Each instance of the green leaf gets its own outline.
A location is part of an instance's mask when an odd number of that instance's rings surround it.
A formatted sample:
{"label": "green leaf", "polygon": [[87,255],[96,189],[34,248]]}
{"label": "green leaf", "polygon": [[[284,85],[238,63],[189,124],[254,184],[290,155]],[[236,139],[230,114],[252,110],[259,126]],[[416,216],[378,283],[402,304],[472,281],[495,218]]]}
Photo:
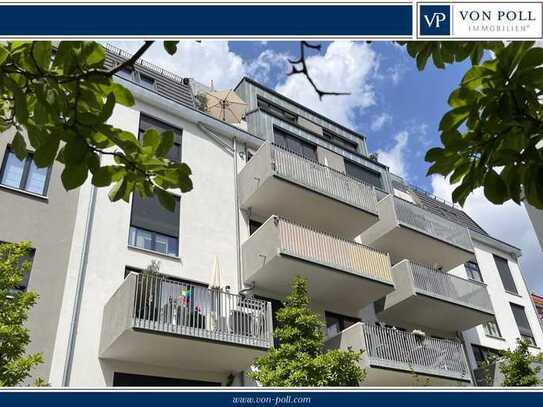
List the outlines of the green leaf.
{"label": "green leaf", "polygon": [[164,49],[169,53],[167,54],[174,55],[177,51],[177,44],[180,42],[178,41],[164,41]]}
{"label": "green leaf", "polygon": [[471,107],[467,106],[460,106],[460,107],[452,109],[443,116],[440,122],[439,127],[440,131],[452,130],[458,128],[462,122],[466,120],[470,112]]}
{"label": "green leaf", "polygon": [[129,107],[134,105],[135,101],[133,96],[130,91],[121,85],[117,83],[113,83],[112,86],[112,91],[115,96],[115,99],[117,103],[124,105]]}
{"label": "green leaf", "polygon": [[161,134],[160,142],[156,149],[155,154],[158,158],[162,158],[165,157],[172,147],[174,143],[175,137],[175,135],[173,131],[166,131]]}
{"label": "green leaf", "polygon": [[444,153],[444,149],[439,147],[435,147],[427,151],[426,155],[425,156],[425,161],[430,162],[434,162],[438,160],[443,154]]}
{"label": "green leaf", "polygon": [[115,104],[116,99],[114,94],[113,93],[109,93],[106,99],[106,103],[104,105],[101,113],[100,118],[103,122],[107,121],[111,116],[112,115]]}
{"label": "green leaf", "polygon": [[152,153],[154,153],[159,145],[161,141],[161,136],[159,132],[157,130],[153,129],[149,129],[144,133],[143,140],[143,144],[144,148],[147,147],[147,151],[148,150]]}
{"label": "green leaf", "polygon": [[87,143],[79,136],[77,136],[70,139],[65,146],[63,155],[65,163],[69,165],[78,165],[84,161],[89,150]]}
{"label": "green leaf", "polygon": [[491,169],[486,175],[484,181],[484,193],[487,198],[493,203],[497,204],[501,204],[508,200],[508,192],[507,185],[497,172]]}
{"label": "green leaf", "polygon": [[177,199],[171,194],[166,191],[156,187],[154,191],[156,195],[157,195],[162,206],[168,210],[173,212],[174,211],[176,207]]}
{"label": "green leaf", "polygon": [[88,174],[87,162],[83,162],[77,165],[66,165],[61,175],[61,179],[64,186],[66,190],[71,190],[76,188],[80,186],[84,183],[87,178]]}
{"label": "green leaf", "polygon": [[462,184],[456,188],[455,189],[452,194],[453,203],[454,202],[458,203],[462,206],[463,206],[466,200],[469,195],[473,190],[473,185],[464,178]]}
{"label": "green leaf", "polygon": [[22,161],[26,158],[28,153],[25,139],[24,138],[20,132],[16,132],[16,133],[11,143],[11,148],[14,152],[17,158]]}
{"label": "green leaf", "polygon": [[49,137],[47,141],[41,144],[34,154],[33,159],[35,163],[38,168],[43,168],[48,167],[53,164],[56,157],[60,142],[59,138],[55,137]]}
{"label": "green leaf", "polygon": [[0,66],[4,64],[9,55],[9,51],[4,47],[0,45]]}
{"label": "green leaf", "polygon": [[51,57],[52,49],[51,42],[47,41],[33,41],[33,50],[32,54],[36,63],[41,71],[48,71],[51,61]]}
{"label": "green leaf", "polygon": [[124,194],[127,189],[127,183],[126,178],[124,178],[120,181],[119,181],[113,186],[108,195],[111,201],[115,202],[123,198]]}
{"label": "green leaf", "polygon": [[92,179],[92,184],[98,187],[104,187],[110,185],[113,180],[113,175],[119,171],[124,171],[121,166],[116,166],[110,165],[112,166],[106,166],[98,168],[94,173]]}
{"label": "green leaf", "polygon": [[543,65],[543,48],[535,47],[530,49],[525,53],[520,62],[518,66],[518,71],[521,72],[527,69],[531,69]]}

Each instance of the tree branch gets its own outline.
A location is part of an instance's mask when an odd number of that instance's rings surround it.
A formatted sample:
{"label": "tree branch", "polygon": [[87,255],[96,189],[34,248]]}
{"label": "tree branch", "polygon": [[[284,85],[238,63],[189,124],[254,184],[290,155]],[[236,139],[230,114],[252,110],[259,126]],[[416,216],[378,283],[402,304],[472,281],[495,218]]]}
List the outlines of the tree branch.
{"label": "tree branch", "polygon": [[291,65],[291,72],[288,73],[288,76],[296,75],[297,74],[301,74],[305,76],[319,97],[320,101],[325,96],[331,96],[350,95],[350,92],[323,91],[317,86],[310,74],[307,67],[305,53],[305,48],[321,51],[321,44],[311,44],[305,41],[300,41],[300,57],[295,60],[288,59],[288,61]]}
{"label": "tree branch", "polygon": [[133,54],[131,58],[125,61],[117,66],[106,73],[107,76],[111,76],[122,70],[124,68],[133,66],[142,55],[153,45],[154,41],[145,41],[145,43],[139,48],[137,52]]}

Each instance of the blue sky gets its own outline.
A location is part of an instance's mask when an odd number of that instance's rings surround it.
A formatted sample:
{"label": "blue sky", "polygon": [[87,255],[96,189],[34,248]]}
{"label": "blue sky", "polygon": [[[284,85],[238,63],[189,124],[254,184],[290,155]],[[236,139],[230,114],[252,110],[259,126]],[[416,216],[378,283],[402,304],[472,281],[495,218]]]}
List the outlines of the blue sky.
{"label": "blue sky", "polygon": [[[380,161],[388,165],[392,171],[444,199],[449,200],[453,189],[443,177],[425,177],[428,165],[424,160],[424,154],[429,148],[440,144],[438,129],[440,118],[448,110],[447,101],[449,95],[459,82],[470,63],[455,64],[443,70],[436,69],[431,64],[422,72],[417,71],[414,60],[409,57],[404,48],[389,42],[324,42],[320,52],[307,51],[308,65],[312,75],[321,89],[352,92],[349,96],[325,97],[321,102],[305,79],[301,75],[288,77],[289,65],[286,58],[296,58],[299,51],[299,42],[259,41],[204,41],[200,43],[189,41],[181,43],[177,54],[171,57],[162,50],[161,44],[155,44],[144,57],[152,62],[183,76],[193,77],[208,86],[212,81],[216,90],[234,87],[243,75],[248,75],[283,94],[366,135],[370,152],[378,152]],[[498,207],[488,203],[479,189],[467,200],[464,210],[492,235],[523,249],[521,264],[530,289],[543,293],[543,277],[540,270],[543,257],[525,210],[511,202]],[[120,47],[132,52],[138,48],[138,42],[115,42]]]}

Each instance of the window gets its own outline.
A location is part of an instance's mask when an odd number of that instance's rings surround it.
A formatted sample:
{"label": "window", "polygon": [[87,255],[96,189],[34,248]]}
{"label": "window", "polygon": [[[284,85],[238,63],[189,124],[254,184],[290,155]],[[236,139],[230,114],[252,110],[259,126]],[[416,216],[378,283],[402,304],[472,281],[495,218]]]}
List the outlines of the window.
{"label": "window", "polygon": [[516,323],[520,333],[521,338],[528,341],[532,345],[536,346],[536,345],[532,331],[526,315],[524,307],[516,304],[510,303],[511,309],[513,313]]}
{"label": "window", "polygon": [[139,135],[139,139],[142,140],[145,132],[150,129],[155,129],[161,133],[168,131],[173,131],[175,135],[174,144],[170,150],[165,157],[172,161],[181,161],[181,148],[182,130],[168,125],[160,121],[144,115],[142,114],[140,118]]}
{"label": "window", "polygon": [[489,348],[478,345],[472,344],[472,350],[478,367],[481,367],[485,363],[492,363],[499,355],[499,351]]}
{"label": "window", "polygon": [[505,290],[513,293],[518,294],[507,260],[498,256],[494,255],[494,260],[496,264],[499,274]]}
{"label": "window", "polygon": [[258,97],[257,100],[257,104],[259,109],[265,112],[282,120],[292,123],[297,123],[297,115],[273,103]]}
{"label": "window", "polygon": [[496,320],[495,319],[493,320],[488,322],[483,325],[484,330],[485,334],[490,336],[502,338],[501,332],[498,325]]}
{"label": "window", "polygon": [[470,261],[464,264],[464,265],[468,278],[479,282],[483,282],[483,279],[477,262],[475,261]]}
{"label": "window", "polygon": [[340,136],[327,129],[323,128],[323,136],[328,139],[332,143],[344,148],[347,150],[354,152],[357,152],[358,143],[351,141]]}
{"label": "window", "polygon": [[21,161],[16,157],[15,153],[8,148],[5,155],[0,172],[0,184],[40,195],[46,195],[50,171],[50,167],[44,168],[38,168],[33,161],[33,156],[30,152],[25,159]]}
{"label": "window", "polygon": [[143,200],[138,194],[133,194],[132,205],[131,223],[129,235],[129,245],[136,247],[161,253],[172,256],[178,256],[178,243],[180,214],[179,203],[179,198],[177,198],[175,210],[172,212],[162,207],[157,197],[155,196]]}
{"label": "window", "polygon": [[310,160],[317,161],[317,155],[315,146],[298,138],[287,133],[278,128],[274,128],[274,137],[275,143]]}
{"label": "window", "polygon": [[374,186],[379,188],[383,188],[380,173],[349,161],[345,161],[345,166],[346,174],[363,182]]}
{"label": "window", "polygon": [[155,90],[155,79],[148,75],[141,73],[139,73],[139,82],[143,87],[151,90]]}
{"label": "window", "polygon": [[337,314],[329,312],[325,312],[325,316],[327,331],[327,336],[330,337],[335,335],[349,327],[361,321],[360,319]]}

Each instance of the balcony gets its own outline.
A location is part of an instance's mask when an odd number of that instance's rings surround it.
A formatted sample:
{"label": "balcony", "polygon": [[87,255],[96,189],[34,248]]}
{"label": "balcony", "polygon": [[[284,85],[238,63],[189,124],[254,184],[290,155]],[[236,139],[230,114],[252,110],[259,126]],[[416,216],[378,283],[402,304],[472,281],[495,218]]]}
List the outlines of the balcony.
{"label": "balcony", "polygon": [[492,320],[494,314],[488,292],[485,284],[465,279],[405,260],[392,267],[392,274],[396,287],[395,291],[376,303],[376,310],[380,319],[393,325],[401,325],[407,323],[447,332],[454,332],[471,328]]}
{"label": "balcony", "polygon": [[391,195],[387,195],[377,203],[380,221],[362,233],[361,238],[362,242],[378,249],[389,252],[393,263],[406,259],[410,259],[418,263],[431,265],[437,268],[439,266],[445,270],[449,270],[468,261],[473,255],[473,247],[468,229],[446,219],[425,210],[411,203]]}
{"label": "balcony", "polygon": [[374,188],[331,168],[305,158],[278,146],[266,143],[255,154],[239,174],[239,192],[240,206],[256,215],[266,219],[275,214],[291,219],[304,224],[316,225],[323,230],[348,239],[352,239],[378,220],[376,194]]}
{"label": "balcony", "polygon": [[292,223],[276,216],[271,216],[242,246],[242,257],[245,283],[250,284],[254,283],[257,289],[261,289],[275,293],[282,297],[289,292],[292,280],[299,275],[308,279],[310,295],[314,302],[331,306],[333,311],[353,314],[361,308],[391,292],[394,288],[388,255],[354,242],[345,240]]}
{"label": "balcony", "polygon": [[329,339],[326,344],[328,348],[364,350],[360,360],[361,367],[366,369],[367,377],[363,384],[369,386],[450,386],[467,385],[470,381],[469,369],[461,343],[456,341],[429,337],[421,337],[404,331],[372,325],[357,323]]}
{"label": "balcony", "polygon": [[100,358],[171,367],[189,366],[193,369],[221,372],[241,371],[251,365],[252,361],[273,344],[271,306],[268,302],[159,277],[132,273],[124,281],[105,306],[103,317],[100,350]]}

